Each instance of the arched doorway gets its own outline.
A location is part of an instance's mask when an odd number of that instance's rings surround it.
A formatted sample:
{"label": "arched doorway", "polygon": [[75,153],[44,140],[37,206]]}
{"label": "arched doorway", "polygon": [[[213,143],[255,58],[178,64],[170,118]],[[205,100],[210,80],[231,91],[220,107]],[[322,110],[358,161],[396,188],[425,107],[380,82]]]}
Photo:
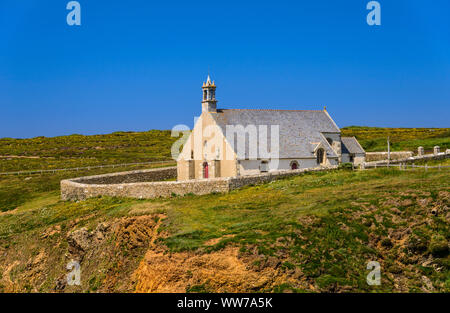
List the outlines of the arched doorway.
{"label": "arched doorway", "polygon": [[322,164],[324,161],[324,150],[325,149],[322,148],[318,149],[316,155],[317,159],[317,163],[320,164]]}
{"label": "arched doorway", "polygon": [[292,161],[294,162],[291,162],[290,166],[292,170],[295,170],[299,168],[298,163],[296,161]]}
{"label": "arched doorway", "polygon": [[205,162],[203,164],[203,178],[207,178],[209,177],[209,173],[208,164],[209,163]]}

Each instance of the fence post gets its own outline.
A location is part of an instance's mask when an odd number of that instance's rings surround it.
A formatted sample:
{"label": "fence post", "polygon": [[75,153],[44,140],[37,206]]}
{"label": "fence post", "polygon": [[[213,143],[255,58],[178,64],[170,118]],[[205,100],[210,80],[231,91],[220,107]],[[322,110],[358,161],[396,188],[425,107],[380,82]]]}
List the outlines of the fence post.
{"label": "fence post", "polygon": [[428,164],[426,163],[425,167],[425,171],[429,170],[428,169]]}

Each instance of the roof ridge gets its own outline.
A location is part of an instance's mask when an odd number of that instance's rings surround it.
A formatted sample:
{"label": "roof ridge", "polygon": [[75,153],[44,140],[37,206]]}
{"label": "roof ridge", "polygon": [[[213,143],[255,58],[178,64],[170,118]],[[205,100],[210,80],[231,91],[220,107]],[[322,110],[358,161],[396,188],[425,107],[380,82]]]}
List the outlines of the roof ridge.
{"label": "roof ridge", "polygon": [[220,108],[216,110],[228,110],[245,111],[289,111],[300,112],[304,111],[311,112],[325,112],[322,110],[301,110],[283,109],[233,109],[235,108],[229,109],[220,109]]}

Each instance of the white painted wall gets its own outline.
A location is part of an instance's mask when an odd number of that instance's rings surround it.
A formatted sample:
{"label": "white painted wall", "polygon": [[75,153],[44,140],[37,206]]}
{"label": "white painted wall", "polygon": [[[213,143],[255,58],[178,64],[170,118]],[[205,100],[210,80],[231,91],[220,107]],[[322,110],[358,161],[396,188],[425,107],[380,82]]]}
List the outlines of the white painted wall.
{"label": "white painted wall", "polygon": [[[359,154],[355,154],[354,157],[353,163],[356,165],[358,165],[364,162],[365,162],[365,154],[361,153]],[[342,163],[350,163],[350,154],[342,154]]]}
{"label": "white painted wall", "polygon": [[[309,159],[291,159],[269,160],[268,163],[270,171],[281,170],[291,170],[291,162],[296,161],[299,169],[304,168],[314,168],[318,166],[316,158]],[[238,168],[239,168],[239,175],[243,176],[244,175],[251,175],[260,174],[260,165],[263,160],[240,160]],[[338,159],[328,159],[331,165],[338,165]]]}

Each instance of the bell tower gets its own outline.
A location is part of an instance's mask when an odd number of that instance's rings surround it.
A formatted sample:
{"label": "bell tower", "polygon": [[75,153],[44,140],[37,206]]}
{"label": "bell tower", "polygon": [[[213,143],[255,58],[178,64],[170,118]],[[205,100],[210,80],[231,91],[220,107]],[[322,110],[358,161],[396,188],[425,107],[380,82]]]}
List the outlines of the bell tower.
{"label": "bell tower", "polygon": [[216,112],[217,106],[216,108],[217,102],[215,95],[216,86],[214,82],[215,81],[211,82],[210,76],[208,74],[207,81],[203,83],[202,88],[203,92],[202,109],[202,113],[205,112]]}

